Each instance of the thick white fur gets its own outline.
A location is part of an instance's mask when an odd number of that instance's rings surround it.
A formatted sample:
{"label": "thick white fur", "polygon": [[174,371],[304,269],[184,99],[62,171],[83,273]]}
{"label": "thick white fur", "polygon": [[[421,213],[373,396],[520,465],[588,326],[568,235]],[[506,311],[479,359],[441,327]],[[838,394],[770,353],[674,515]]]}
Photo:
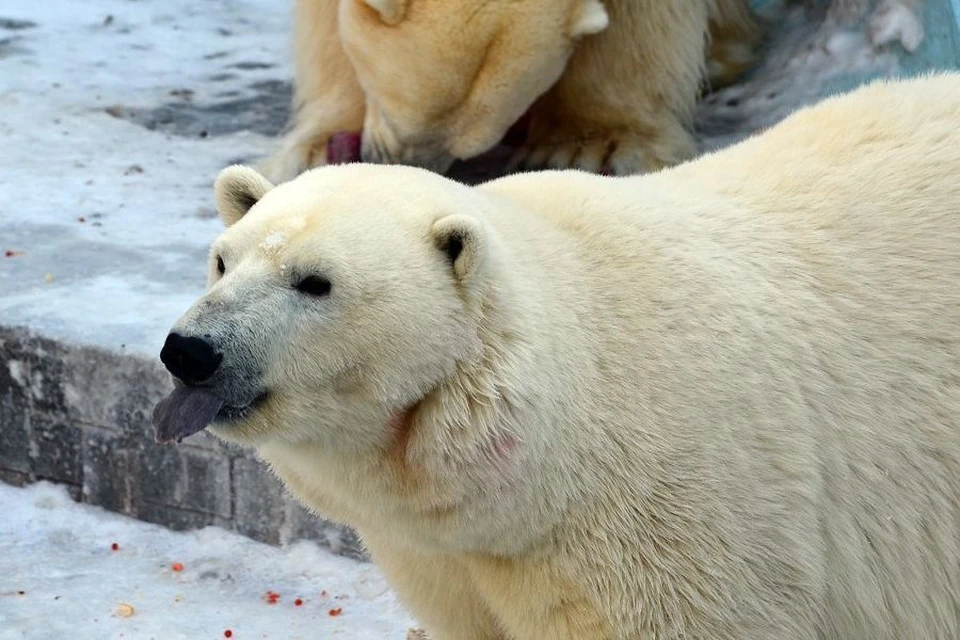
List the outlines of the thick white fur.
{"label": "thick white fur", "polygon": [[455,158],[469,159],[493,147],[530,107],[530,140],[517,160],[528,166],[572,167],[626,173],[653,170],[688,158],[696,151],[691,132],[694,103],[707,72],[714,85],[731,81],[751,63],[759,32],[744,0],[371,0],[296,0],[294,17],[295,121],[276,155],[264,167],[271,179],[279,182],[324,162],[325,145],[333,132],[363,130],[364,160],[411,164],[444,171]]}
{"label": "thick white fur", "polygon": [[[405,603],[436,639],[926,639],[959,637],[960,621],[960,76],[953,74],[902,82],[881,82],[800,112],[758,137],[716,154],[650,176],[615,179],[568,171],[518,175],[471,189],[418,169],[359,165],[316,170],[271,191],[217,242],[233,259],[209,295],[223,298],[272,280],[270,265],[321,261],[336,274],[331,299],[312,308],[292,297],[272,306],[274,315],[296,318],[268,350],[266,384],[274,395],[246,424],[216,427],[220,436],[254,445],[292,492],[316,511],[355,527]],[[452,270],[441,250],[451,232],[461,233],[469,261]],[[263,242],[281,229],[287,245]]]}

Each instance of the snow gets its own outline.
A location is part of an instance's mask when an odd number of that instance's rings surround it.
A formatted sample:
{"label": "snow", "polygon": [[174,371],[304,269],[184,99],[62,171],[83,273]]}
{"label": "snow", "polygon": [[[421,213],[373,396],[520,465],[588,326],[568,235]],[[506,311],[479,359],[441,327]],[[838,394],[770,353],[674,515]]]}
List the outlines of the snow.
{"label": "snow", "polygon": [[[180,533],[73,502],[63,488],[42,482],[22,489],[0,484],[0,610],[0,638],[99,640],[109,638],[221,638],[228,628],[235,640],[258,638],[404,639],[413,622],[394,598],[376,567],[333,555],[306,541],[279,550],[215,527]],[[276,604],[267,603],[267,590],[281,594]],[[182,564],[182,571],[173,571],[174,562]],[[341,609],[340,615],[330,616],[331,609]],[[302,606],[295,606],[295,598],[303,599]]]}
{"label": "snow", "polygon": [[[27,326],[50,338],[155,357],[170,325],[204,289],[206,248],[223,227],[214,214],[212,183],[221,168],[239,159],[256,159],[270,152],[273,142],[269,129],[282,127],[285,114],[257,119],[259,103],[286,106],[283,82],[289,79],[289,3],[266,0],[219,0],[215,2],[104,0],[7,0],[0,4],[0,174],[0,315],[5,325]],[[177,116],[165,124],[163,108]],[[23,252],[5,259],[5,251]]]}
{"label": "snow", "polygon": [[277,252],[285,246],[287,242],[287,238],[283,233],[277,232],[273,232],[265,237],[260,246],[261,249],[266,252]]}

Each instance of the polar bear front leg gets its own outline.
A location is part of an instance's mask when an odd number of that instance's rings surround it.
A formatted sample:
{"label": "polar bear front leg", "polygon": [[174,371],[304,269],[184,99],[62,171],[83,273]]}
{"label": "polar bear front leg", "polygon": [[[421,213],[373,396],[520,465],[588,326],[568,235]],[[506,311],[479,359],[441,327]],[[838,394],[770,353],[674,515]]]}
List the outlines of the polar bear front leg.
{"label": "polar bear front leg", "polygon": [[430,640],[507,640],[507,636],[503,635],[494,617],[474,587],[466,569],[461,563],[444,555],[422,553],[387,542],[375,536],[363,535],[364,544],[403,604],[410,610]]}
{"label": "polar bear front leg", "polygon": [[291,179],[301,172],[326,163],[327,143],[332,134],[340,132],[360,133],[365,115],[365,96],[359,84],[354,70],[342,47],[338,31],[338,2],[334,0],[296,0],[293,17],[294,87],[294,110],[292,126],[281,140],[278,151],[258,167],[266,177],[275,183]]}
{"label": "polar bear front leg", "polygon": [[702,0],[637,0],[633,2],[605,2],[610,18],[609,28],[580,42],[558,83],[533,105],[527,141],[514,161],[514,166],[529,168],[578,168],[593,172],[607,172],[620,175],[651,171],[684,161],[697,151],[692,134],[693,114],[705,67],[705,45],[709,24],[708,4]]}
{"label": "polar bear front leg", "polygon": [[623,631],[611,628],[607,615],[599,607],[595,599],[590,597],[582,582],[584,573],[577,569],[577,564],[557,548],[550,548],[528,557],[514,558],[473,556],[466,559],[466,566],[478,590],[496,612],[510,640],[605,640],[628,637]]}

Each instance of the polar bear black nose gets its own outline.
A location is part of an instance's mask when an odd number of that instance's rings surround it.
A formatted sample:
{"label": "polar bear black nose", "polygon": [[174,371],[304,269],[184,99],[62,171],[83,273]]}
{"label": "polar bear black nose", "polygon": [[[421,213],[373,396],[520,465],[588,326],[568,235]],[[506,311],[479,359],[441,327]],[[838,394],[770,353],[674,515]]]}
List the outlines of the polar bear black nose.
{"label": "polar bear black nose", "polygon": [[171,374],[188,384],[197,384],[210,379],[217,370],[222,359],[222,354],[218,353],[210,343],[202,338],[188,337],[175,333],[169,333],[160,354],[160,359]]}

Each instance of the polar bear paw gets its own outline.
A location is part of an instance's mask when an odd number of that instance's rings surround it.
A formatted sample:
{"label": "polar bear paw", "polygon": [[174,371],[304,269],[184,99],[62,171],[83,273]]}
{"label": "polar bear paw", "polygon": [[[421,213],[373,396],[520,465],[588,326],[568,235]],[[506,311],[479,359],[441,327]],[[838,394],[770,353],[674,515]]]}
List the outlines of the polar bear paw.
{"label": "polar bear paw", "polygon": [[655,171],[685,159],[688,154],[685,143],[670,146],[653,144],[643,138],[627,134],[586,138],[580,137],[552,137],[540,142],[528,142],[515,153],[508,165],[509,171],[553,169],[577,169],[593,173],[621,176]]}

